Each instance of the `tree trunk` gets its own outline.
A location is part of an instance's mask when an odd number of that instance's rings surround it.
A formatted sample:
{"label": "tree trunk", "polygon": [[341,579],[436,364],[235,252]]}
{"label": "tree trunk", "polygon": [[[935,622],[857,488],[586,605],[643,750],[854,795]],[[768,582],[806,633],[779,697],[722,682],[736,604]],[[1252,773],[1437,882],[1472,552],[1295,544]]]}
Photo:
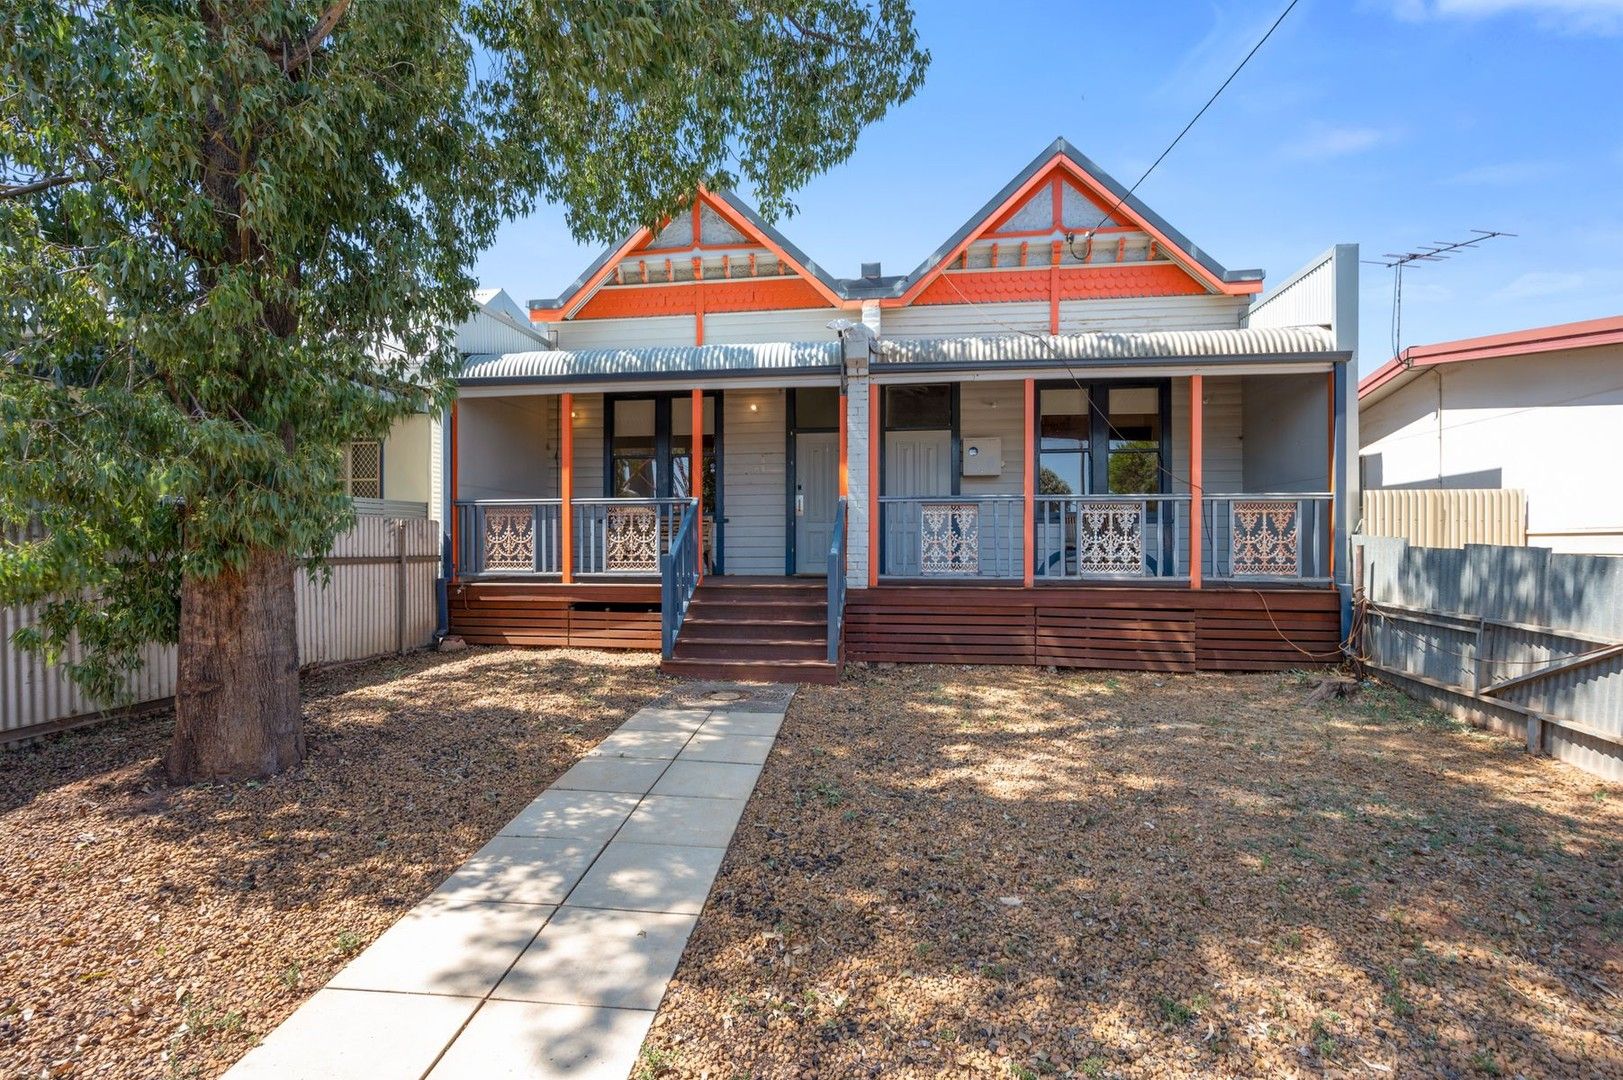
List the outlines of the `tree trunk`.
{"label": "tree trunk", "polygon": [[299,690],[293,559],[261,548],[253,552],[245,569],[210,580],[188,577],[182,580],[175,733],[167,764],[170,778],[177,782],[242,779],[272,775],[300,763],[305,753]]}

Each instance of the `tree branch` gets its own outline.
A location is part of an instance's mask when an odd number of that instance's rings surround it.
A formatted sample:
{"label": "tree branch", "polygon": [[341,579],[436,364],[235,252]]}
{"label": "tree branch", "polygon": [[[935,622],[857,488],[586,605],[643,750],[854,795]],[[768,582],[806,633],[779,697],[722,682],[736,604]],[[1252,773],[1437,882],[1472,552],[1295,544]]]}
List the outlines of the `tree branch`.
{"label": "tree branch", "polygon": [[12,199],[24,197],[57,187],[89,180],[93,177],[76,174],[60,174],[21,184],[0,184],[0,199]]}
{"label": "tree branch", "polygon": [[793,15],[785,15],[786,21],[804,38],[836,46],[842,46],[847,43],[828,33],[808,27]]}
{"label": "tree branch", "polygon": [[290,74],[308,62],[316,50],[334,30],[350,6],[353,0],[337,0],[320,17],[312,31],[301,44],[290,53],[284,56],[282,67],[285,72]]}

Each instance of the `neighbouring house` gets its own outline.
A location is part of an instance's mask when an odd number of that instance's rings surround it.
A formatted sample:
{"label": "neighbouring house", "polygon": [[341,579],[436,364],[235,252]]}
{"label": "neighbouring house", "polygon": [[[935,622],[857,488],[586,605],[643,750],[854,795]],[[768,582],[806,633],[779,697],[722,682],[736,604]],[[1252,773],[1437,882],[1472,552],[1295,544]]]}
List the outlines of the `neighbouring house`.
{"label": "neighbouring house", "polygon": [[[382,440],[354,440],[345,447],[343,485],[360,512],[445,520],[439,496],[441,457],[441,418],[424,413],[398,420]],[[475,310],[455,330],[455,347],[464,355],[532,349],[548,346],[547,336],[531,324],[527,313],[504,289],[479,289],[473,295]]]}
{"label": "neighbouring house", "polygon": [[1362,481],[1366,490],[1455,491],[1515,490],[1523,493],[1506,508],[1516,514],[1525,499],[1525,543],[1565,553],[1623,554],[1623,491],[1614,472],[1623,455],[1623,316],[1407,348],[1366,378],[1359,385]]}
{"label": "neighbouring house", "polygon": [[701,191],[689,210],[608,250],[558,297],[530,302],[529,319],[546,344],[501,345],[469,355],[440,449],[450,571],[448,626],[470,642],[663,648],[667,670],[709,675],[815,680],[835,678],[841,660],[1040,664],[1177,671],[1290,667],[1336,659],[1346,604],[1348,507],[1355,507],[1353,383],[1357,285],[1356,246],[1336,245],[1260,302],[1262,271],[1229,271],[1062,139],[1044,150],[908,275],[888,276],[869,263],[857,279],[834,278],[732,193]]}

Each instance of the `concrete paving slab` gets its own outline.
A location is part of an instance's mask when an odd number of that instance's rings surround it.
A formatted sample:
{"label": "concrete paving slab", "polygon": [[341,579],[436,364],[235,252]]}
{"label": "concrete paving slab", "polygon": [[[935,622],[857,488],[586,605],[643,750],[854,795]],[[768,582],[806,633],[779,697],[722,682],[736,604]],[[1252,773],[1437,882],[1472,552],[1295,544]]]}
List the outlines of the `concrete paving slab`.
{"label": "concrete paving slab", "polygon": [[617,840],[609,845],[569,896],[570,906],[637,911],[650,911],[699,914],[726,850],[720,848],[632,843]]}
{"label": "concrete paving slab", "polygon": [[485,1003],[428,1077],[433,1080],[625,1080],[636,1064],[640,1049],[654,1015],[653,1011],[491,1000]]}
{"label": "concrete paving slab", "polygon": [[702,734],[721,735],[772,736],[777,734],[783,721],[783,714],[778,712],[716,712],[698,730]]}
{"label": "concrete paving slab", "polygon": [[641,709],[620,727],[620,731],[654,731],[665,732],[684,731],[691,732],[698,729],[712,713],[708,708],[656,708]]}
{"label": "concrete paving slab", "polygon": [[490,841],[448,878],[431,896],[440,901],[500,901],[529,904],[560,904],[601,849],[601,845],[559,838],[498,836]]}
{"label": "concrete paving slab", "polygon": [[748,800],[649,795],[645,797],[615,839],[630,842],[727,848]]}
{"label": "concrete paving slab", "polygon": [[600,910],[564,906],[555,915],[491,995],[497,999],[656,1010],[698,917],[684,914]]}
{"label": "concrete paving slab", "polygon": [[321,989],[225,1074],[232,1080],[374,1080],[381,1077],[421,1077],[480,1003],[479,998],[382,993],[341,989]]}
{"label": "concrete paving slab", "polygon": [[500,831],[501,836],[541,836],[571,839],[584,843],[606,843],[638,804],[639,796],[633,793],[599,792],[564,789],[549,789],[534,800]]}
{"label": "concrete paving slab", "polygon": [[759,765],[751,765],[685,760],[673,761],[650,793],[658,795],[723,798],[730,799],[748,798],[762,769]]}
{"label": "concrete paving slab", "polygon": [[333,988],[480,997],[490,992],[555,911],[548,905],[432,901],[416,906],[335,976],[328,985]]}
{"label": "concrete paving slab", "polygon": [[668,760],[677,756],[690,739],[691,733],[687,731],[657,731],[619,730],[605,738],[586,755],[587,759],[598,758],[655,759]]}
{"label": "concrete paving slab", "polygon": [[770,736],[758,736],[707,734],[701,729],[680,753],[677,760],[684,761],[713,761],[761,765],[765,763],[775,740]]}
{"label": "concrete paving slab", "polygon": [[583,758],[562,775],[553,785],[554,789],[601,791],[645,794],[666,768],[667,762],[662,760]]}

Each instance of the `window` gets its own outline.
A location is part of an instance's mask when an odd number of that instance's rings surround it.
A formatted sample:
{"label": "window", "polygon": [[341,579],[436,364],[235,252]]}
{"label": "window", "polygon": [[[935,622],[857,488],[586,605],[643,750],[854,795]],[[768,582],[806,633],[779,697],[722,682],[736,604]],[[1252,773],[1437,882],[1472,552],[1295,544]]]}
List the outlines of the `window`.
{"label": "window", "polygon": [[797,388],[794,394],[794,429],[798,431],[823,431],[838,430],[840,403],[839,391],[834,387],[822,388]]}
{"label": "window", "polygon": [[885,388],[885,430],[950,430],[952,426],[952,387],[949,383],[918,386],[889,386]]}
{"label": "window", "polygon": [[1161,428],[1161,396],[1157,387],[1109,388],[1108,395],[1109,453],[1108,468],[1108,491],[1113,494],[1152,493],[1162,491]]}
{"label": "window", "polygon": [[[671,497],[688,498],[691,492],[692,423],[691,399],[685,397],[669,398],[671,445]],[[706,518],[713,517],[717,499],[714,418],[716,398],[706,396],[703,402],[703,456],[704,462],[703,499]]]}
{"label": "window", "polygon": [[1144,494],[1168,491],[1163,445],[1165,436],[1163,418],[1170,409],[1170,382],[1127,384],[1097,381],[1080,383],[1054,384],[1038,390],[1038,495]]}
{"label": "window", "polygon": [[1040,392],[1039,411],[1040,417],[1038,495],[1079,495],[1089,491],[1090,430],[1089,395],[1085,388],[1045,389]]}
{"label": "window", "polygon": [[347,443],[344,452],[343,473],[344,491],[350,498],[383,498],[382,483],[382,448],[380,440],[357,440]]}
{"label": "window", "polygon": [[656,417],[654,399],[627,399],[613,401],[613,434],[610,459],[610,495],[617,497],[653,498],[658,494],[659,479],[657,465]]}

